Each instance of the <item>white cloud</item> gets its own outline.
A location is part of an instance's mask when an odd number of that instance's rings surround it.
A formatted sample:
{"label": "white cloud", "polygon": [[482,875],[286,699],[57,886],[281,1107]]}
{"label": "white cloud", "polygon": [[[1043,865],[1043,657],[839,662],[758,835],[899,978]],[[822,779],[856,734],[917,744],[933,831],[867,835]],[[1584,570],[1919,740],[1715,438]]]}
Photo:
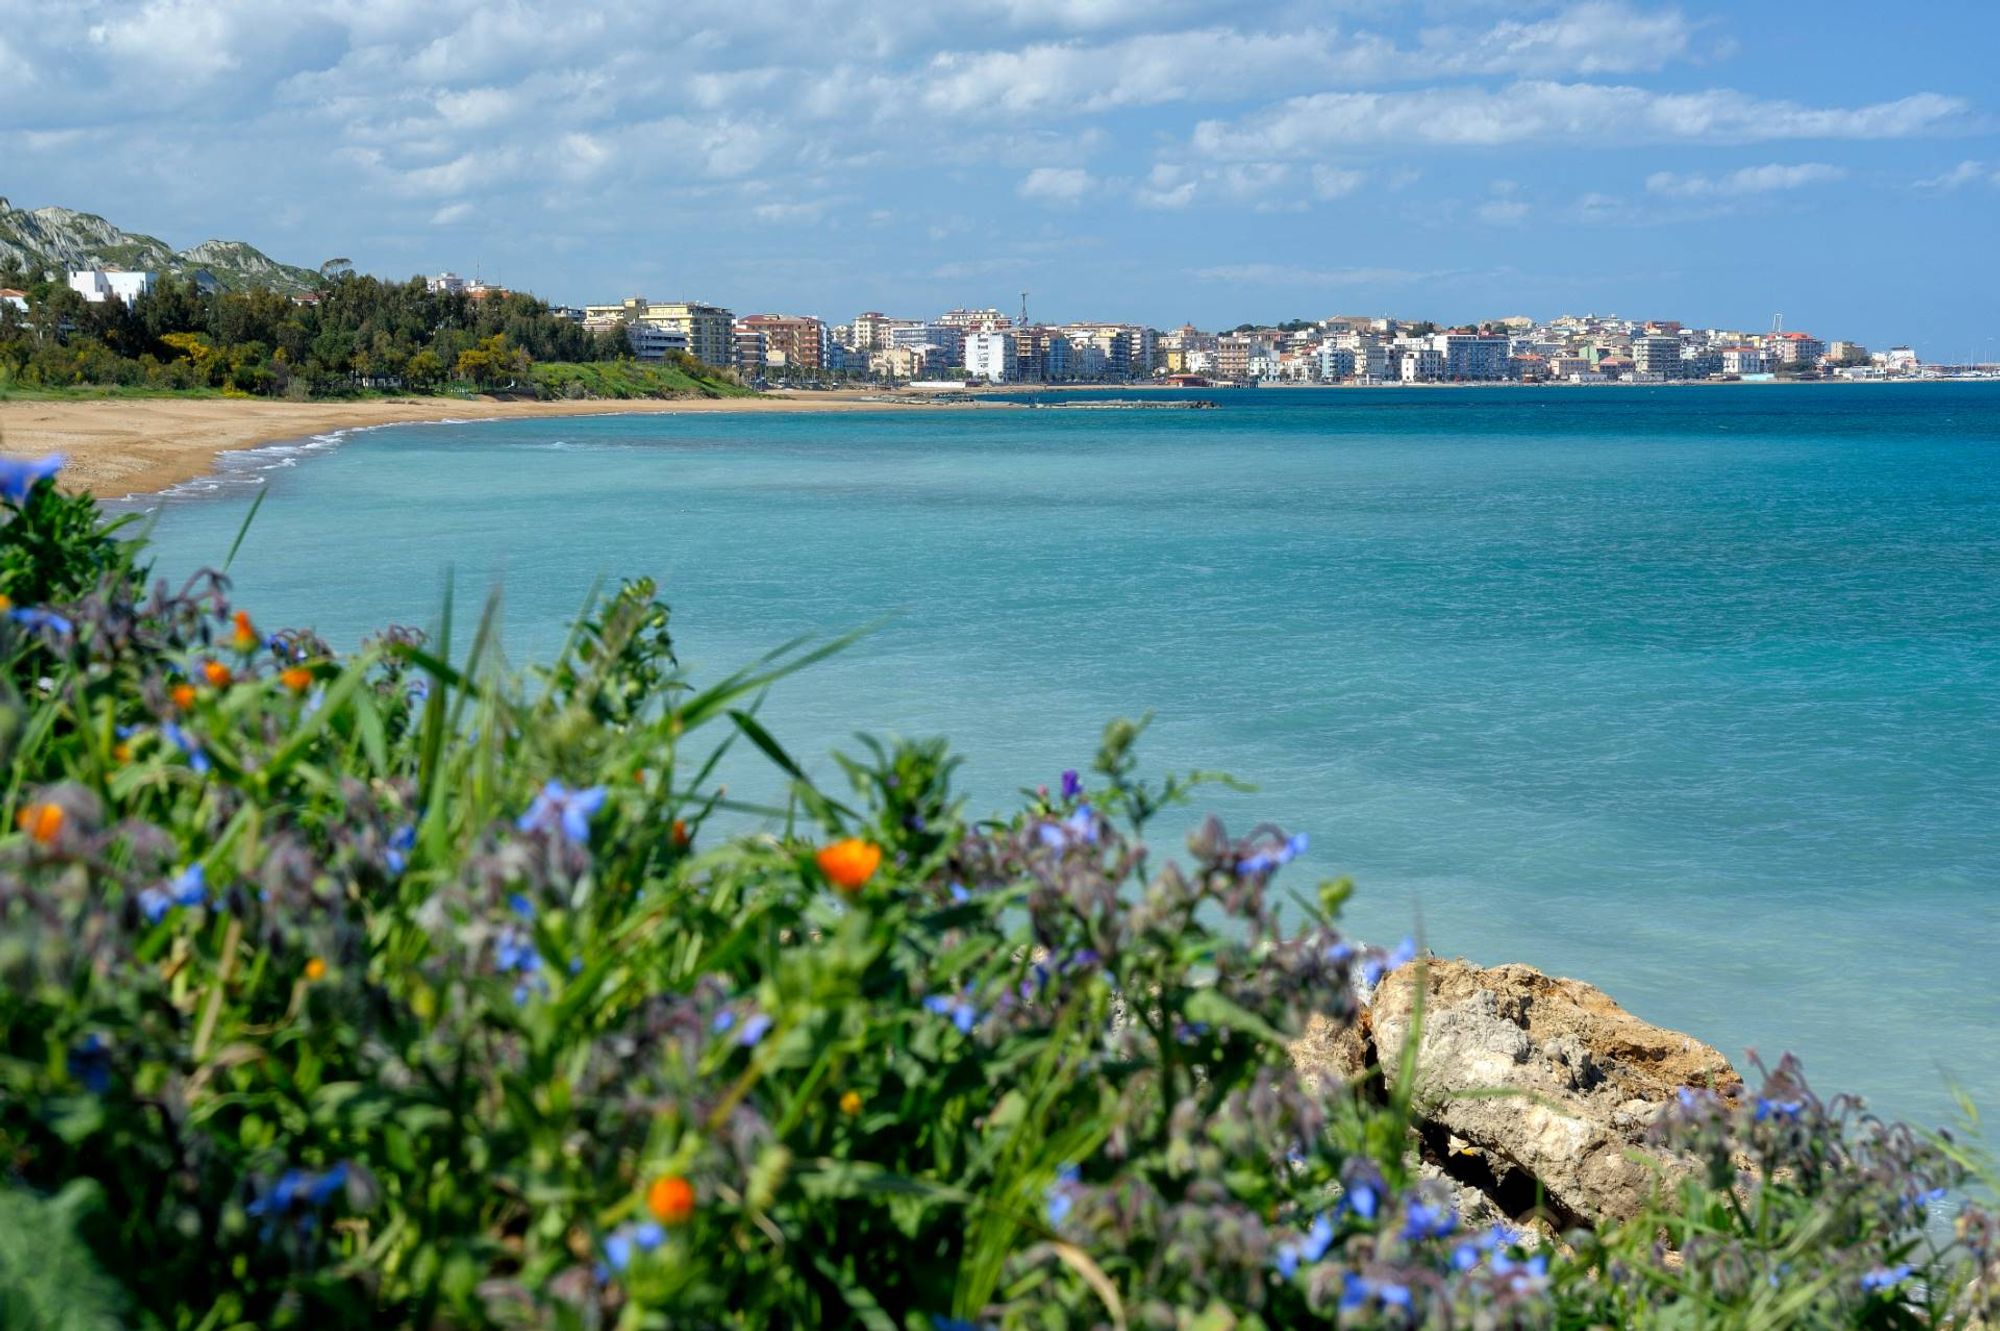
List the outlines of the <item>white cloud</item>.
{"label": "white cloud", "polygon": [[1357,191],[1368,180],[1367,172],[1361,170],[1335,168],[1321,164],[1313,166],[1311,173],[1314,195],[1321,200],[1331,200],[1345,197]]}
{"label": "white cloud", "polygon": [[1972,184],[1983,183],[2000,186],[2000,169],[1982,161],[1966,160],[1938,176],[1916,182],[1918,188],[1948,191],[1953,191]]}
{"label": "white cloud", "polygon": [[1773,164],[1744,168],[1718,176],[1656,172],[1646,178],[1646,188],[1650,193],[1679,198],[1729,198],[1788,190],[1839,181],[1848,174],[1843,168],[1821,163]]}
{"label": "white cloud", "polygon": [[460,202],[440,208],[432,214],[430,220],[433,225],[443,226],[459,222],[472,214],[473,208],[469,202]]}
{"label": "white cloud", "polygon": [[1202,280],[1237,283],[1247,285],[1324,286],[1392,285],[1427,281],[1453,276],[1446,270],[1425,271],[1380,267],[1361,267],[1330,269],[1315,269],[1271,263],[1250,263],[1209,267],[1194,270],[1193,276]]}
{"label": "white cloud", "polygon": [[1359,139],[1445,146],[1492,146],[1531,142],[1560,142],[1584,146],[1616,146],[1660,142],[1734,143],[1789,139],[1887,139],[1941,132],[1968,111],[1964,100],[1927,92],[1858,108],[1813,108],[1729,90],[1663,94],[1636,87],[1539,81],[1518,83],[1499,91],[1445,87],[1389,93],[1325,93],[1291,99],[1270,110],[1232,121],[1206,120],[1195,128],[1191,146],[1201,154],[1217,158],[1317,155],[1351,145]]}
{"label": "white cloud", "polygon": [[1531,205],[1520,199],[1501,198],[1486,200],[1475,209],[1475,214],[1483,221],[1496,226],[1518,225],[1526,219],[1531,211]]}
{"label": "white cloud", "polygon": [[1058,205],[1072,205],[1078,202],[1095,188],[1097,183],[1088,171],[1080,168],[1041,167],[1030,172],[1018,186],[1017,193],[1023,198]]}
{"label": "white cloud", "polygon": [[810,224],[818,222],[824,215],[828,204],[824,201],[803,202],[776,202],[757,205],[751,209],[752,216],[758,221],[776,224]]}

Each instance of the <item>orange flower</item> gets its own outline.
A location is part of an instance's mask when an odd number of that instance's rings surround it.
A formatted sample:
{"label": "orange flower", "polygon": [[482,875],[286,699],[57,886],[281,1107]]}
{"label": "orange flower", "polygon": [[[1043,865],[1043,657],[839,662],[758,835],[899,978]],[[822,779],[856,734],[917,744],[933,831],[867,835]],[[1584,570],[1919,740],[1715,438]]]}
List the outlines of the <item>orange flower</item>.
{"label": "orange flower", "polygon": [[260,640],[246,611],[239,610],[233,615],[234,629],[232,639],[237,651],[247,654],[254,650]]}
{"label": "orange flower", "polygon": [[209,685],[219,689],[228,686],[232,681],[233,675],[227,666],[217,661],[208,661],[203,663],[201,668],[203,676]]}
{"label": "orange flower", "polygon": [[175,686],[170,690],[170,697],[175,706],[183,710],[190,709],[196,704],[196,691],[192,685],[183,683]]}
{"label": "orange flower", "polygon": [[857,1116],[863,1108],[863,1099],[857,1091],[850,1089],[841,1096],[839,1102],[839,1107],[842,1114],[850,1117]]}
{"label": "orange flower", "polygon": [[113,753],[114,760],[121,765],[130,762],[132,757],[132,749],[130,743],[125,741],[120,741],[114,746]]}
{"label": "orange flower", "polygon": [[837,889],[851,895],[858,892],[876,872],[882,857],[881,847],[857,838],[847,838],[824,847],[817,853],[816,861],[820,870]]}
{"label": "orange flower", "polygon": [[663,1175],[652,1182],[647,1191],[646,1204],[653,1216],[663,1224],[678,1225],[686,1223],[694,1213],[696,1200],[693,1188],[685,1179],[677,1175]]}
{"label": "orange flower", "polygon": [[672,824],[670,835],[672,845],[678,849],[686,849],[691,843],[691,835],[685,820],[675,819]]}
{"label": "orange flower", "polygon": [[285,687],[294,693],[304,693],[311,685],[314,678],[312,671],[303,666],[293,666],[282,671],[280,677]]}
{"label": "orange flower", "polygon": [[50,845],[60,833],[65,821],[65,813],[61,807],[52,803],[43,802],[26,806],[17,813],[17,824],[33,841],[44,846]]}
{"label": "orange flower", "polygon": [[13,603],[10,597],[3,593],[0,593],[0,613],[3,613],[13,607]]}
{"label": "orange flower", "polygon": [[309,982],[316,982],[323,979],[327,972],[327,966],[324,960],[318,957],[312,957],[306,963],[304,969],[304,977]]}

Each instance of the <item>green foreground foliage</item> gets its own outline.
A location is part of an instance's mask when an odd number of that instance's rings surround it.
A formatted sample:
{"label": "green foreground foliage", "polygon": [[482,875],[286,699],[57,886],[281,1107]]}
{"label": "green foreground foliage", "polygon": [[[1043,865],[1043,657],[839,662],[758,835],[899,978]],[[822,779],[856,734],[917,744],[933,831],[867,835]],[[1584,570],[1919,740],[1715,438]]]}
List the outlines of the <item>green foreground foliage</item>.
{"label": "green foreground foliage", "polygon": [[[721,681],[689,680],[674,661],[666,608],[641,581],[587,611],[555,664],[520,677],[503,668],[487,620],[464,646],[394,628],[347,658],[232,604],[221,575],[148,589],[136,547],[111,541],[88,498],[63,497],[37,471],[6,463],[0,550],[0,742],[7,768],[0,880],[0,1315],[9,1327],[765,1327],[1777,1326],[1948,1327],[1994,1312],[1995,1221],[1957,1193],[1978,1162],[1960,1147],[1817,1101],[1784,1065],[1755,1099],[1728,1103],[1693,1089],[1660,1130],[1680,1159],[1646,1215],[1595,1233],[1469,1224],[1413,1166],[1407,1103],[1299,1080],[1287,1044],[1313,1014],[1352,1021],[1356,989],[1404,959],[1344,942],[1334,924],[1344,884],[1280,901],[1276,883],[1300,843],[1267,826],[1235,838],[1211,821],[1191,836],[1184,868],[1152,857],[1142,837],[1194,779],[1142,780],[1130,723],[1109,728],[1092,770],[992,821],[965,815],[943,743],[868,744],[841,762],[848,790],[819,790],[754,714],[765,689],[841,644],[792,645]],[[784,809],[744,808],[713,782],[717,758],[734,745],[763,756],[791,783]],[[761,814],[768,832],[723,836],[717,818]]]}

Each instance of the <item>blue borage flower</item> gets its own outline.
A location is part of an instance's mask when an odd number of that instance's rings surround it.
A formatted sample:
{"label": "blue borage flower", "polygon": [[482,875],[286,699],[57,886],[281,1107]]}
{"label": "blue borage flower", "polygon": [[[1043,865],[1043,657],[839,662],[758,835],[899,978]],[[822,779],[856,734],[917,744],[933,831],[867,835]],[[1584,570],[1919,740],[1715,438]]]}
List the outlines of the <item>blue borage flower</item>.
{"label": "blue borage flower", "polygon": [[1874,1269],[1863,1274],[1859,1281],[1861,1290],[1865,1293],[1883,1293],[1893,1289],[1908,1279],[1913,1274],[1913,1267],[1907,1263],[1901,1263],[1893,1266]]}
{"label": "blue borage flower", "polygon": [[191,770],[199,774],[207,774],[212,768],[211,762],[198,739],[172,721],[162,722],[161,730],[163,735],[183,753]]}
{"label": "blue borage flower", "polygon": [[1045,1213],[1050,1228],[1060,1227],[1072,1211],[1074,1204],[1074,1190],[1080,1179],[1080,1172],[1074,1164],[1064,1164],[1057,1169],[1056,1180],[1047,1190],[1045,1196]]}
{"label": "blue borage flower", "polygon": [[74,1044],[68,1052],[66,1062],[68,1074],[93,1094],[104,1095],[111,1085],[112,1066],[110,1045],[101,1033],[91,1032]]}
{"label": "blue borage flower", "polygon": [[1523,1260],[1516,1260],[1503,1251],[1495,1253],[1492,1260],[1492,1271],[1503,1283],[1507,1292],[1518,1297],[1539,1294],[1546,1290],[1548,1263],[1547,1254],[1537,1253]]}
{"label": "blue borage flower", "polygon": [[37,485],[56,476],[64,462],[63,455],[55,454],[34,460],[0,457],[0,497],[16,504],[22,504]]}
{"label": "blue borage flower", "polygon": [[1075,769],[1064,770],[1061,776],[1061,788],[1062,798],[1065,802],[1077,799],[1082,794],[1082,784],[1078,773]]}
{"label": "blue borage flower", "polygon": [[1301,1266],[1310,1266],[1321,1261],[1332,1244],[1335,1232],[1332,1221],[1322,1213],[1316,1216],[1303,1234],[1286,1239],[1278,1244],[1273,1257],[1273,1265],[1283,1279],[1291,1280]]}
{"label": "blue borage flower", "polygon": [[1292,836],[1275,850],[1257,852],[1245,857],[1238,862],[1236,869],[1237,876],[1253,876],[1271,873],[1304,853],[1308,845],[1307,834],[1300,833]]}
{"label": "blue borage flower", "polygon": [[1412,1302],[1412,1293],[1407,1285],[1395,1282],[1368,1278],[1354,1272],[1345,1275],[1339,1309],[1344,1313],[1359,1311],[1372,1305],[1408,1309]]}
{"label": "blue borage flower", "polygon": [[1805,1101],[1801,1099],[1791,1100],[1776,1100],[1761,1096],[1756,1099],[1753,1115],[1754,1121],[1760,1123],[1772,1119],[1789,1122],[1797,1120],[1805,1109]]}
{"label": "blue borage flower", "polygon": [[347,1189],[351,1173],[350,1164],[342,1161],[321,1174],[294,1168],[286,1169],[269,1190],[255,1196],[245,1207],[246,1214],[264,1220],[264,1237],[271,1237],[279,1220],[291,1218],[303,1229],[310,1228],[322,1211]]}
{"label": "blue borage flower", "polygon": [[971,991],[968,987],[955,996],[930,995],[923,998],[923,1005],[926,1010],[938,1015],[948,1016],[959,1032],[970,1034],[982,1016],[971,1000]]}
{"label": "blue borage flower", "polygon": [[1085,803],[1059,822],[1043,822],[1036,828],[1038,839],[1047,848],[1061,850],[1073,845],[1095,845],[1098,839],[1098,826],[1095,812]]}
{"label": "blue borage flower", "polygon": [[146,887],[139,893],[138,902],[140,910],[148,922],[156,924],[177,907],[194,907],[207,904],[208,899],[204,866],[198,862],[190,865],[177,876],[163,884]]}
{"label": "blue borage flower", "polygon": [[1352,1214],[1365,1221],[1373,1221],[1379,1212],[1385,1192],[1379,1167],[1371,1160],[1364,1157],[1357,1157],[1350,1161],[1343,1173],[1343,1190],[1338,1207],[1340,1214]]}
{"label": "blue borage flower", "polygon": [[599,1283],[607,1283],[613,1273],[621,1274],[628,1270],[634,1255],[654,1252],[665,1244],[666,1234],[662,1226],[650,1219],[622,1226],[604,1238],[601,1245],[604,1260],[595,1267]]}
{"label": "blue borage flower", "polygon": [[518,830],[529,833],[559,834],[573,845],[588,845],[590,820],[605,803],[606,789],[602,785],[574,791],[558,780],[549,780],[535,797],[530,807],[517,821]]}
{"label": "blue borage flower", "polygon": [[547,981],[542,972],[542,960],[528,931],[509,925],[502,928],[495,941],[495,970],[503,977],[511,975],[518,977],[511,995],[516,1005],[524,1005],[533,994],[547,991]]}
{"label": "blue borage flower", "polygon": [[1525,1241],[1526,1235],[1507,1226],[1498,1225],[1479,1234],[1467,1237],[1455,1246],[1452,1255],[1452,1267],[1462,1272],[1471,1270],[1488,1256],[1501,1253],[1503,1249]]}
{"label": "blue borage flower", "polygon": [[384,862],[391,875],[399,876],[406,870],[408,853],[415,845],[415,829],[413,825],[404,825],[393,833],[384,852]]}
{"label": "blue borage flower", "polygon": [[44,608],[24,607],[9,610],[7,614],[10,621],[30,629],[44,629],[60,635],[68,635],[74,631],[73,623],[61,615]]}
{"label": "blue borage flower", "polygon": [[1406,1243],[1445,1238],[1455,1232],[1459,1221],[1456,1212],[1446,1205],[1437,1205],[1414,1199],[1407,1204],[1402,1237]]}
{"label": "blue borage flower", "polygon": [[1396,948],[1385,954],[1370,955],[1363,963],[1362,972],[1364,982],[1371,988],[1379,984],[1383,977],[1414,960],[1417,954],[1417,947],[1413,939],[1406,937]]}

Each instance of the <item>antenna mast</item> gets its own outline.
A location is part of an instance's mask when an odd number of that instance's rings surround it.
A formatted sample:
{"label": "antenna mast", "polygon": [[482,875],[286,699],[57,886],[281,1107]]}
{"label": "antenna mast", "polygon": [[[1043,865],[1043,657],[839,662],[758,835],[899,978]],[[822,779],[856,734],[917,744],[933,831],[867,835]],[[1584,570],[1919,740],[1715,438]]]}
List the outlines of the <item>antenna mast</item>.
{"label": "antenna mast", "polygon": [[1020,293],[1021,299],[1019,327],[1025,329],[1028,325],[1028,300],[1029,292],[1024,290]]}
{"label": "antenna mast", "polygon": [[1773,315],[1772,333],[1777,334],[1783,332],[1783,316],[1781,312]]}

